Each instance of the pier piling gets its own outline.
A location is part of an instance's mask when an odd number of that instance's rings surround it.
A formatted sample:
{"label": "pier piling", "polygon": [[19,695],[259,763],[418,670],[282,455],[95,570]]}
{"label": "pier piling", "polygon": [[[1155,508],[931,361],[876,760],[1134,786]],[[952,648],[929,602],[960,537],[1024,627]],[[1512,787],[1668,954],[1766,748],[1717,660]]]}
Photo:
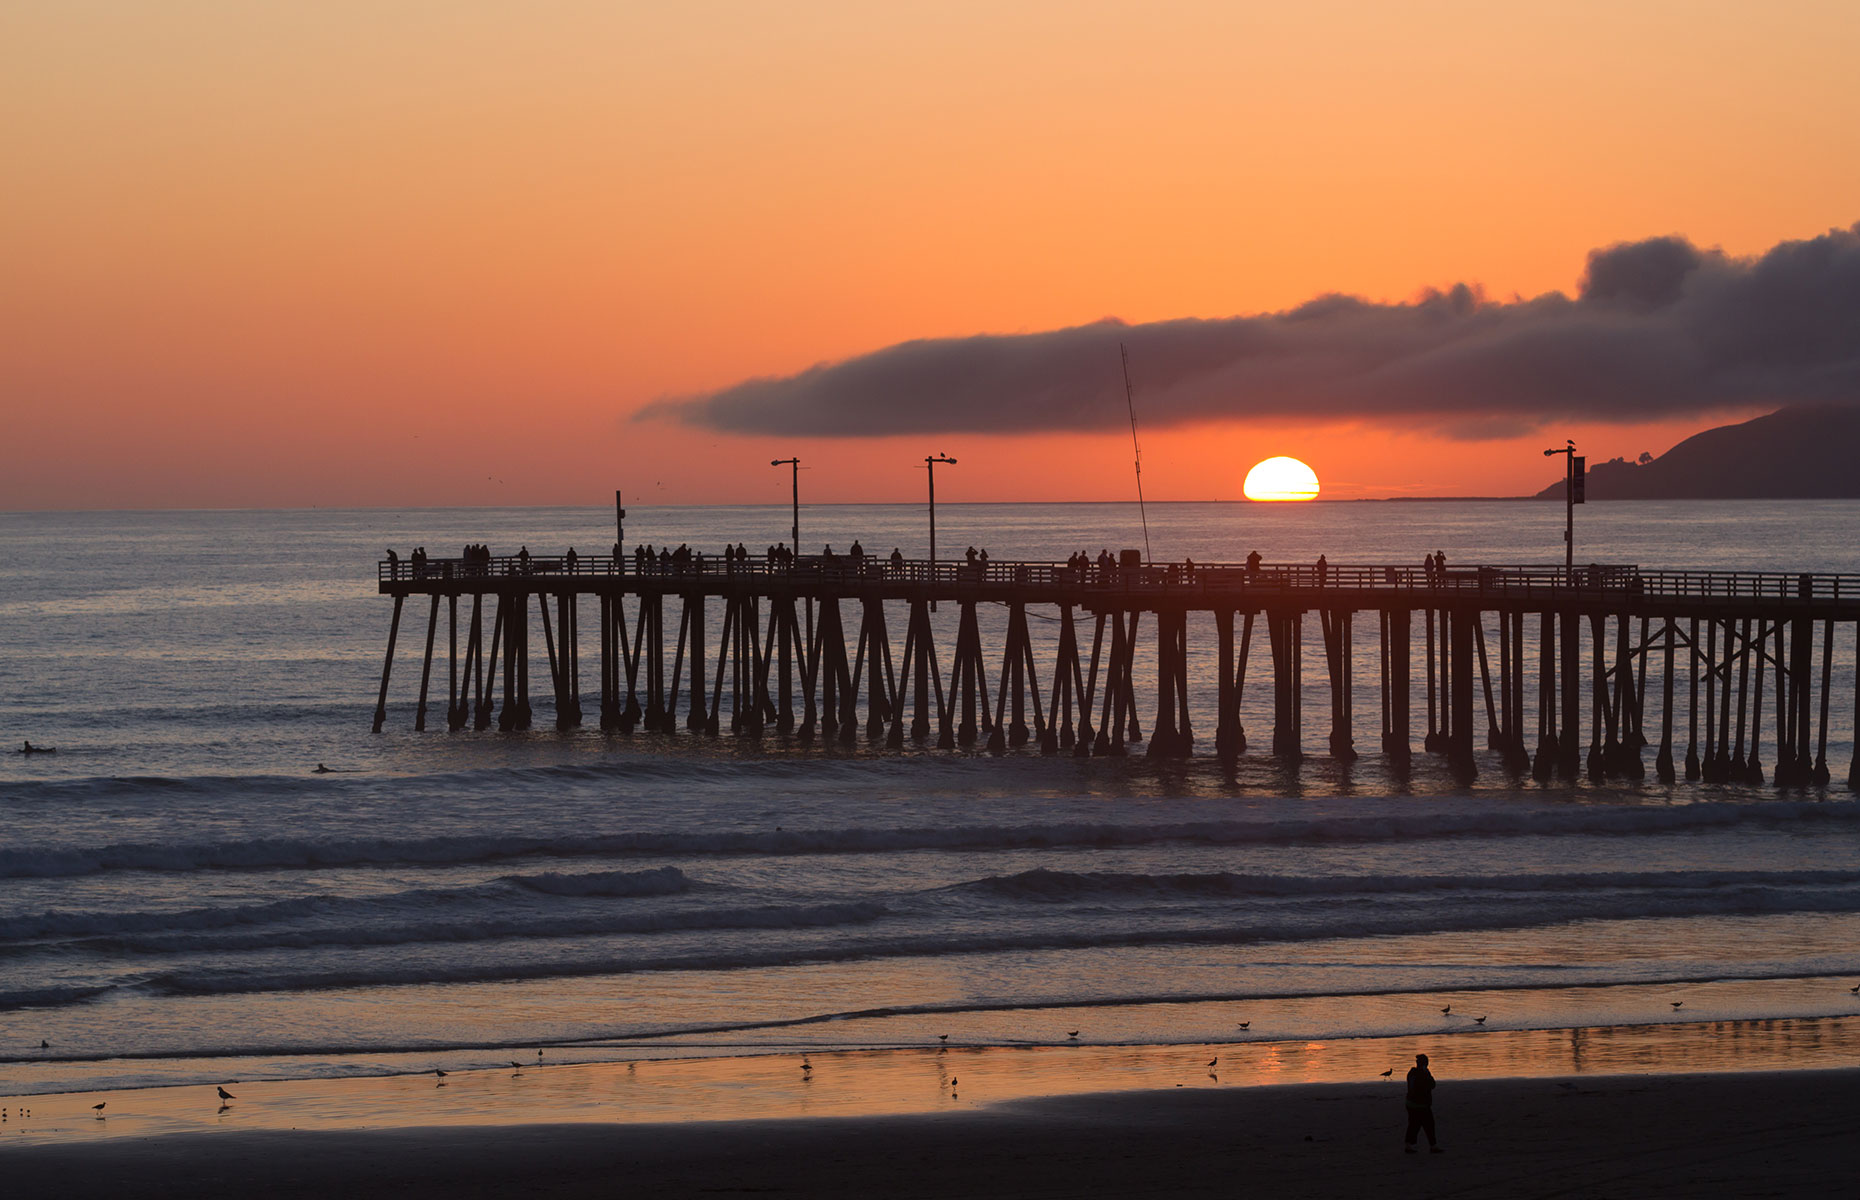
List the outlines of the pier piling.
{"label": "pier piling", "polygon": [[[1775,734],[1771,782],[1789,789],[1827,784],[1834,688],[1853,658],[1836,622],[1860,628],[1860,577],[1641,572],[1631,567],[1438,569],[1153,564],[1134,554],[1109,564],[937,563],[862,560],[534,559],[529,557],[381,563],[380,590],[394,601],[372,726],[384,729],[402,612],[409,595],[430,603],[412,726],[427,729],[441,599],[446,603],[445,728],[517,731],[531,727],[529,608],[534,597],[549,674],[553,725],[568,732],[583,721],[579,615],[584,597],[598,614],[600,729],[611,732],[732,734],[835,743],[934,744],[941,749],[1120,755],[1140,741],[1151,758],[1182,759],[1195,753],[1195,704],[1212,701],[1213,754],[1229,764],[1248,751],[1244,715],[1268,706],[1246,694],[1255,623],[1263,619],[1271,674],[1272,754],[1290,766],[1303,758],[1303,625],[1315,613],[1325,668],[1309,682],[1328,689],[1330,756],[1355,759],[1355,614],[1375,613],[1380,756],[1398,777],[1411,769],[1411,709],[1418,682],[1427,717],[1421,747],[1442,756],[1455,779],[1472,781],[1485,761],[1536,778],[1640,779],[1651,720],[1659,721],[1653,772],[1660,781],[1761,782],[1766,718]],[[953,651],[939,654],[935,600],[956,605]],[[1138,681],[1156,688],[1148,739],[1139,716]],[[1089,662],[1079,641],[1079,613],[1093,620]],[[849,636],[842,601],[859,605],[857,638]],[[1193,678],[1201,661],[1219,670],[1211,687]],[[901,653],[888,636],[891,619],[905,621]],[[1196,655],[1195,638],[1211,625],[1216,642]],[[1484,709],[1483,750],[1475,746],[1475,711]],[[982,605],[999,605],[1000,624],[985,625]],[[666,598],[678,603],[676,629],[667,629]],[[1424,620],[1420,647],[1413,647],[1412,615]],[[1415,648],[1424,655],[1421,681],[1412,680]],[[1860,753],[1848,781],[1860,787]],[[1524,731],[1536,719],[1534,751]]]}

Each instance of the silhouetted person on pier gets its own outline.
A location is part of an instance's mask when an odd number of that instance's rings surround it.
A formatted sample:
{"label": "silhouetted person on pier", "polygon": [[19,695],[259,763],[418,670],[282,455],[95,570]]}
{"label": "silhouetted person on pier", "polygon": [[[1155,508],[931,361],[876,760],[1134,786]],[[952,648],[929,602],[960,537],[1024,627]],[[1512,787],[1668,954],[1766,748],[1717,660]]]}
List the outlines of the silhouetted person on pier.
{"label": "silhouetted person on pier", "polygon": [[1327,581],[1328,565],[1325,554],[1320,554],[1316,563],[1317,582],[1319,587],[1324,587]]}
{"label": "silhouetted person on pier", "polygon": [[1416,1153],[1417,1133],[1425,1132],[1431,1153],[1442,1152],[1437,1143],[1435,1123],[1432,1107],[1432,1095],[1437,1083],[1428,1068],[1429,1060],[1427,1054],[1416,1054],[1416,1067],[1411,1068],[1406,1077],[1406,1099],[1407,1123],[1404,1138],[1404,1148],[1407,1153]]}
{"label": "silhouetted person on pier", "polygon": [[978,555],[977,549],[972,544],[965,550],[965,558],[968,563],[972,565],[976,563]]}
{"label": "silhouetted person on pier", "polygon": [[567,551],[565,557],[565,562],[569,573],[573,574],[577,572],[579,557],[577,551],[571,546]]}
{"label": "silhouetted person on pier", "polygon": [[1260,566],[1263,560],[1262,555],[1255,549],[1247,555],[1245,562],[1247,574],[1251,576],[1257,576],[1260,570]]}
{"label": "silhouetted person on pier", "polygon": [[1438,582],[1443,585],[1447,582],[1447,559],[1444,551],[1436,550],[1435,555],[1435,567]]}
{"label": "silhouetted person on pier", "polygon": [[1424,559],[1424,579],[1427,586],[1432,587],[1437,583],[1437,565],[1434,555],[1430,553]]}
{"label": "silhouetted person on pier", "polygon": [[890,562],[892,570],[895,575],[901,575],[904,567],[904,560],[900,548],[895,547],[890,556]]}
{"label": "silhouetted person on pier", "polygon": [[521,572],[526,575],[530,573],[530,568],[531,556],[526,545],[522,545],[518,554],[518,559]]}
{"label": "silhouetted person on pier", "polygon": [[988,553],[986,549],[982,549],[977,556],[981,568],[985,573],[989,559]]}

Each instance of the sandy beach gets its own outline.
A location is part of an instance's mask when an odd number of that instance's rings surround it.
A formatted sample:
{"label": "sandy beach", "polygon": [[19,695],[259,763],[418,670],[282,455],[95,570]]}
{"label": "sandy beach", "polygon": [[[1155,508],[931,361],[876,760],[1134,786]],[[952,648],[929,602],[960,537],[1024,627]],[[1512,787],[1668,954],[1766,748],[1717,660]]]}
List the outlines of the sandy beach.
{"label": "sandy beach", "polygon": [[151,1198],[211,1193],[224,1195],[397,1197],[777,1194],[821,1197],[1198,1196],[1819,1197],[1850,1195],[1860,1166],[1860,1071],[1443,1081],[1436,1103],[1444,1154],[1407,1156],[1401,1149],[1402,1104],[1399,1088],[1370,1085],[1307,1085],[1203,1091],[1142,1091],[1005,1102],[954,1113],[720,1122],[380,1128],[350,1131],[198,1133],[12,1148],[4,1157],[11,1189],[24,1196]]}
{"label": "sandy beach", "polygon": [[[1851,1019],[1507,1031],[1441,1037],[1190,1045],[933,1046],[515,1066],[328,1079],[230,1079],[230,1101],[200,1085],[6,1097],[0,1151],[16,1195],[125,1198],[217,1194],[320,1197],[703,1195],[876,1196],[1338,1196],[1848,1196],[1860,1171],[1860,1053]],[[1432,1057],[1442,1154],[1403,1153],[1404,1071],[1418,1052]]]}

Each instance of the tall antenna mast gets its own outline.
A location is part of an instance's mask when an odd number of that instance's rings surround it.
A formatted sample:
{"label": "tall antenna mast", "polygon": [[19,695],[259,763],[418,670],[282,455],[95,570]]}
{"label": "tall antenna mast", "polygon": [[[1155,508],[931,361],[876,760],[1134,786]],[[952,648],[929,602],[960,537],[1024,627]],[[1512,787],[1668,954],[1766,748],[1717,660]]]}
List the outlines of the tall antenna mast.
{"label": "tall antenna mast", "polygon": [[1141,484],[1141,460],[1134,409],[1134,397],[1129,375],[1127,347],[1120,340],[1120,351],[1132,436],[1137,492],[1144,533],[1146,563],[1152,559],[1146,512]]}

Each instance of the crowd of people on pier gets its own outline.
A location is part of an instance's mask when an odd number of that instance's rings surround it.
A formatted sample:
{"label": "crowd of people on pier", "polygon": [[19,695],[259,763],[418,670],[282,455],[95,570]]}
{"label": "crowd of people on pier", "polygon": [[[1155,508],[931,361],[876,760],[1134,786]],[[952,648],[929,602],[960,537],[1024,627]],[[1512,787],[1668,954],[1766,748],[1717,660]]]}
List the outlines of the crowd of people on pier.
{"label": "crowd of people on pier", "polygon": [[[801,556],[781,541],[767,546],[756,569],[751,567],[752,554],[742,542],[726,545],[712,563],[721,561],[724,573],[790,574],[798,571],[895,579],[905,579],[913,566],[896,546],[886,558],[868,554],[857,539],[842,556],[826,543],[819,555]],[[1082,550],[1066,557],[1063,578],[1079,583],[1113,584],[1122,579],[1176,583],[1197,580],[1199,569],[1192,558],[1179,563],[1143,564],[1128,550],[1121,557],[1106,547],[1093,556]],[[495,560],[488,544],[466,544],[459,558],[430,561],[425,546],[416,547],[406,560],[413,579],[442,578],[492,575]],[[643,544],[631,551],[631,574],[683,577],[707,573],[706,555],[682,543],[674,549]],[[1297,582],[1325,587],[1334,582],[1327,558],[1320,553],[1312,569],[1265,566],[1263,556],[1255,549],[1244,558],[1246,580],[1282,585]],[[502,575],[583,573],[583,558],[572,545],[560,558],[533,558],[526,545],[503,562]],[[958,563],[950,564],[960,578],[981,581],[990,578],[989,550],[969,545]],[[1436,551],[1424,557],[1419,578],[1426,587],[1444,587],[1450,583],[1445,551]],[[595,559],[592,571],[608,574],[627,571],[620,543],[614,542],[608,560]],[[392,575],[402,575],[401,557],[390,547],[385,556]],[[1592,566],[1582,578],[1606,576],[1612,569]],[[1024,580],[1028,567],[1013,563],[1016,577]],[[1385,569],[1389,584],[1396,584],[1398,568]],[[1479,568],[1482,578],[1494,569]]]}

